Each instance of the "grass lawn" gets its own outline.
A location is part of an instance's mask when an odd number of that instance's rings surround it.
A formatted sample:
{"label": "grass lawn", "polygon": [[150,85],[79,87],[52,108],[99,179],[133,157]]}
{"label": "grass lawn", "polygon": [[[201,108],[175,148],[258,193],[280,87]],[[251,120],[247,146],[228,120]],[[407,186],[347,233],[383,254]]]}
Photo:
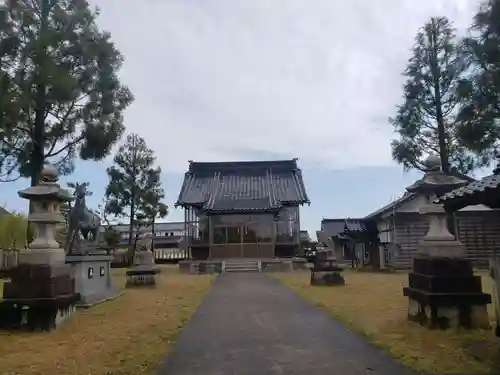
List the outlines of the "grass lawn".
{"label": "grass lawn", "polygon": [[[367,337],[370,341],[386,350],[393,356],[413,369],[430,373],[489,373],[500,361],[500,339],[495,337],[493,331],[486,330],[470,331],[448,331],[430,330],[407,320],[407,300],[402,294],[402,289],[407,283],[407,274],[403,273],[387,274],[345,271],[346,285],[337,287],[310,287],[309,282],[309,272],[275,274],[275,277],[298,293],[302,297],[321,307],[346,324],[350,329]],[[483,290],[490,294],[492,289],[492,282],[487,276],[483,276]],[[489,312],[492,323],[494,318],[493,306],[489,305]]]}
{"label": "grass lawn", "polygon": [[[122,296],[86,310],[79,310],[58,329],[47,333],[19,333],[11,334],[0,331],[0,374],[5,375],[65,374],[78,375],[123,375],[154,374],[158,363],[167,352],[179,331],[195,309],[210,286],[214,277],[182,275],[168,266],[162,268],[162,273],[158,275],[158,286],[154,289],[126,289]],[[125,278],[123,269],[113,269],[113,276],[119,287],[124,289]]]}

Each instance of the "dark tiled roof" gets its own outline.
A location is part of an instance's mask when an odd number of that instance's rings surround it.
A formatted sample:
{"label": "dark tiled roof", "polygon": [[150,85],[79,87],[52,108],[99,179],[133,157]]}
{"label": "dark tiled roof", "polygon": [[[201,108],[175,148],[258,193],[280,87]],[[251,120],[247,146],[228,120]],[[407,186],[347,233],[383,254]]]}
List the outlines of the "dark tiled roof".
{"label": "dark tiled roof", "polygon": [[344,232],[362,232],[366,230],[366,228],[363,222],[359,219],[347,219],[345,223],[345,227]]}
{"label": "dark tiled roof", "polygon": [[[371,220],[376,219],[380,216],[390,211],[399,207],[404,203],[412,199],[417,194],[407,191],[403,196],[386,205],[364,217],[363,220]],[[454,178],[472,182],[477,180],[473,178],[464,174],[454,171],[449,174]],[[420,180],[418,180],[407,189],[411,189],[416,186]]]}
{"label": "dark tiled roof", "polygon": [[289,204],[293,205],[309,203],[302,176],[295,159],[282,161],[230,162],[209,163],[191,162],[183,183],[176,206],[199,206],[208,211],[224,212],[229,211],[263,211],[280,209],[284,205]]}
{"label": "dark tiled roof", "polygon": [[368,220],[375,219],[391,210],[396,209],[404,203],[408,201],[414,197],[415,195],[414,193],[410,193],[406,192],[403,196],[375,211],[364,217],[363,220]]}
{"label": "dark tiled roof", "polygon": [[321,222],[321,231],[322,231],[329,237],[330,237],[334,236],[343,232],[345,227],[345,218],[340,218],[342,219],[323,219]]}
{"label": "dark tiled roof", "polygon": [[[469,205],[484,204],[491,206],[496,206],[497,202],[496,193],[494,197],[489,197],[490,193],[500,189],[500,174],[493,174],[482,178],[481,180],[472,182],[465,186],[456,189],[450,192],[445,194],[435,201],[437,203],[442,203],[446,206],[455,206],[455,209],[459,209]],[[495,202],[489,202],[490,199]]]}
{"label": "dark tiled roof", "polygon": [[331,238],[333,237],[339,239],[348,239],[347,235],[350,233],[360,233],[366,230],[365,226],[361,219],[344,218],[340,219],[323,219],[321,223],[321,230],[326,233],[327,236]]}
{"label": "dark tiled roof", "polygon": [[309,234],[307,230],[301,230],[299,233],[300,241],[310,241],[311,239]]}

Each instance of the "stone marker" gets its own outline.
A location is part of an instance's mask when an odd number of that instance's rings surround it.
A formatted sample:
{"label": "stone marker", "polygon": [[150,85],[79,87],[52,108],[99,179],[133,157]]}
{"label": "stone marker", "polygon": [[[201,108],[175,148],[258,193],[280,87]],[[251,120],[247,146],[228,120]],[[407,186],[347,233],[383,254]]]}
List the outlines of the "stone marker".
{"label": "stone marker", "polygon": [[147,234],[138,245],[138,248],[134,257],[134,263],[132,267],[126,271],[126,287],[147,286],[156,286],[156,275],[160,272],[159,268],[155,265],[154,255],[150,248],[151,246],[151,234]]}
{"label": "stone marker", "polygon": [[55,328],[75,311],[75,304],[77,297],[70,267],[65,264],[65,251],[55,239],[56,226],[65,221],[60,212],[60,204],[73,199],[69,192],[61,188],[57,183],[57,171],[53,165],[46,165],[41,174],[41,182],[36,186],[28,188],[19,192],[19,196],[30,200],[33,206],[33,210],[28,217],[28,221],[36,226],[36,236],[26,250],[21,250],[19,254],[19,265],[8,272],[8,278],[4,283],[3,299],[0,303],[0,324],[5,328],[26,328],[30,330],[49,330]]}
{"label": "stone marker", "polygon": [[465,247],[448,231],[447,214],[442,205],[432,202],[438,197],[458,187],[465,185],[466,181],[447,175],[441,171],[439,157],[431,156],[426,162],[428,170],[421,180],[406,189],[410,192],[416,192],[428,197],[428,204],[420,208],[420,214],[428,216],[429,226],[428,233],[424,237],[416,253],[413,263],[413,269],[409,276],[409,286],[403,288],[403,294],[409,299],[408,318],[431,328],[448,328],[452,327],[481,328],[489,328],[489,321],[486,307],[491,301],[491,296],[482,292],[481,276],[474,276],[471,262],[464,257]]}

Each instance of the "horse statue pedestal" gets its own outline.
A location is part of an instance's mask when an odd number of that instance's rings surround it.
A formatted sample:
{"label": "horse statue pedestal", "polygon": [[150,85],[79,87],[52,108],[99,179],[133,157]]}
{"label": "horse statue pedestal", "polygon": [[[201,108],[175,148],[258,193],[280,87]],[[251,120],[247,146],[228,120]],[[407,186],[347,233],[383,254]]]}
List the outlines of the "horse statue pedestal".
{"label": "horse statue pedestal", "polygon": [[88,253],[86,254],[75,254],[66,256],[66,263],[70,264],[75,281],[75,290],[79,297],[76,307],[89,307],[102,302],[115,298],[120,294],[118,290],[115,286],[111,276],[111,262],[113,257],[104,253]]}
{"label": "horse statue pedestal", "polygon": [[69,224],[68,233],[66,241],[66,264],[70,265],[75,281],[75,290],[78,296],[77,307],[88,307],[117,297],[119,293],[113,282],[111,275],[111,264],[113,257],[104,249],[100,250],[99,237],[100,220],[99,216],[87,208],[85,201],[85,197],[90,194],[87,191],[88,183],[76,183],[74,195],[76,196],[75,206],[71,209],[69,216]]}

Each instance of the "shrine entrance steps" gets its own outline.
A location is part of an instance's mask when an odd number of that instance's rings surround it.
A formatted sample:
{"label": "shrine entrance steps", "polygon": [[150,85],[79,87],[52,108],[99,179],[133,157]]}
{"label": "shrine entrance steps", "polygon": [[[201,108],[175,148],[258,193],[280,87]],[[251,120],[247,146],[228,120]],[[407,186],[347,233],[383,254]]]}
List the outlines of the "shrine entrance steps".
{"label": "shrine entrance steps", "polygon": [[259,272],[260,268],[259,261],[252,259],[231,259],[223,262],[223,272]]}

